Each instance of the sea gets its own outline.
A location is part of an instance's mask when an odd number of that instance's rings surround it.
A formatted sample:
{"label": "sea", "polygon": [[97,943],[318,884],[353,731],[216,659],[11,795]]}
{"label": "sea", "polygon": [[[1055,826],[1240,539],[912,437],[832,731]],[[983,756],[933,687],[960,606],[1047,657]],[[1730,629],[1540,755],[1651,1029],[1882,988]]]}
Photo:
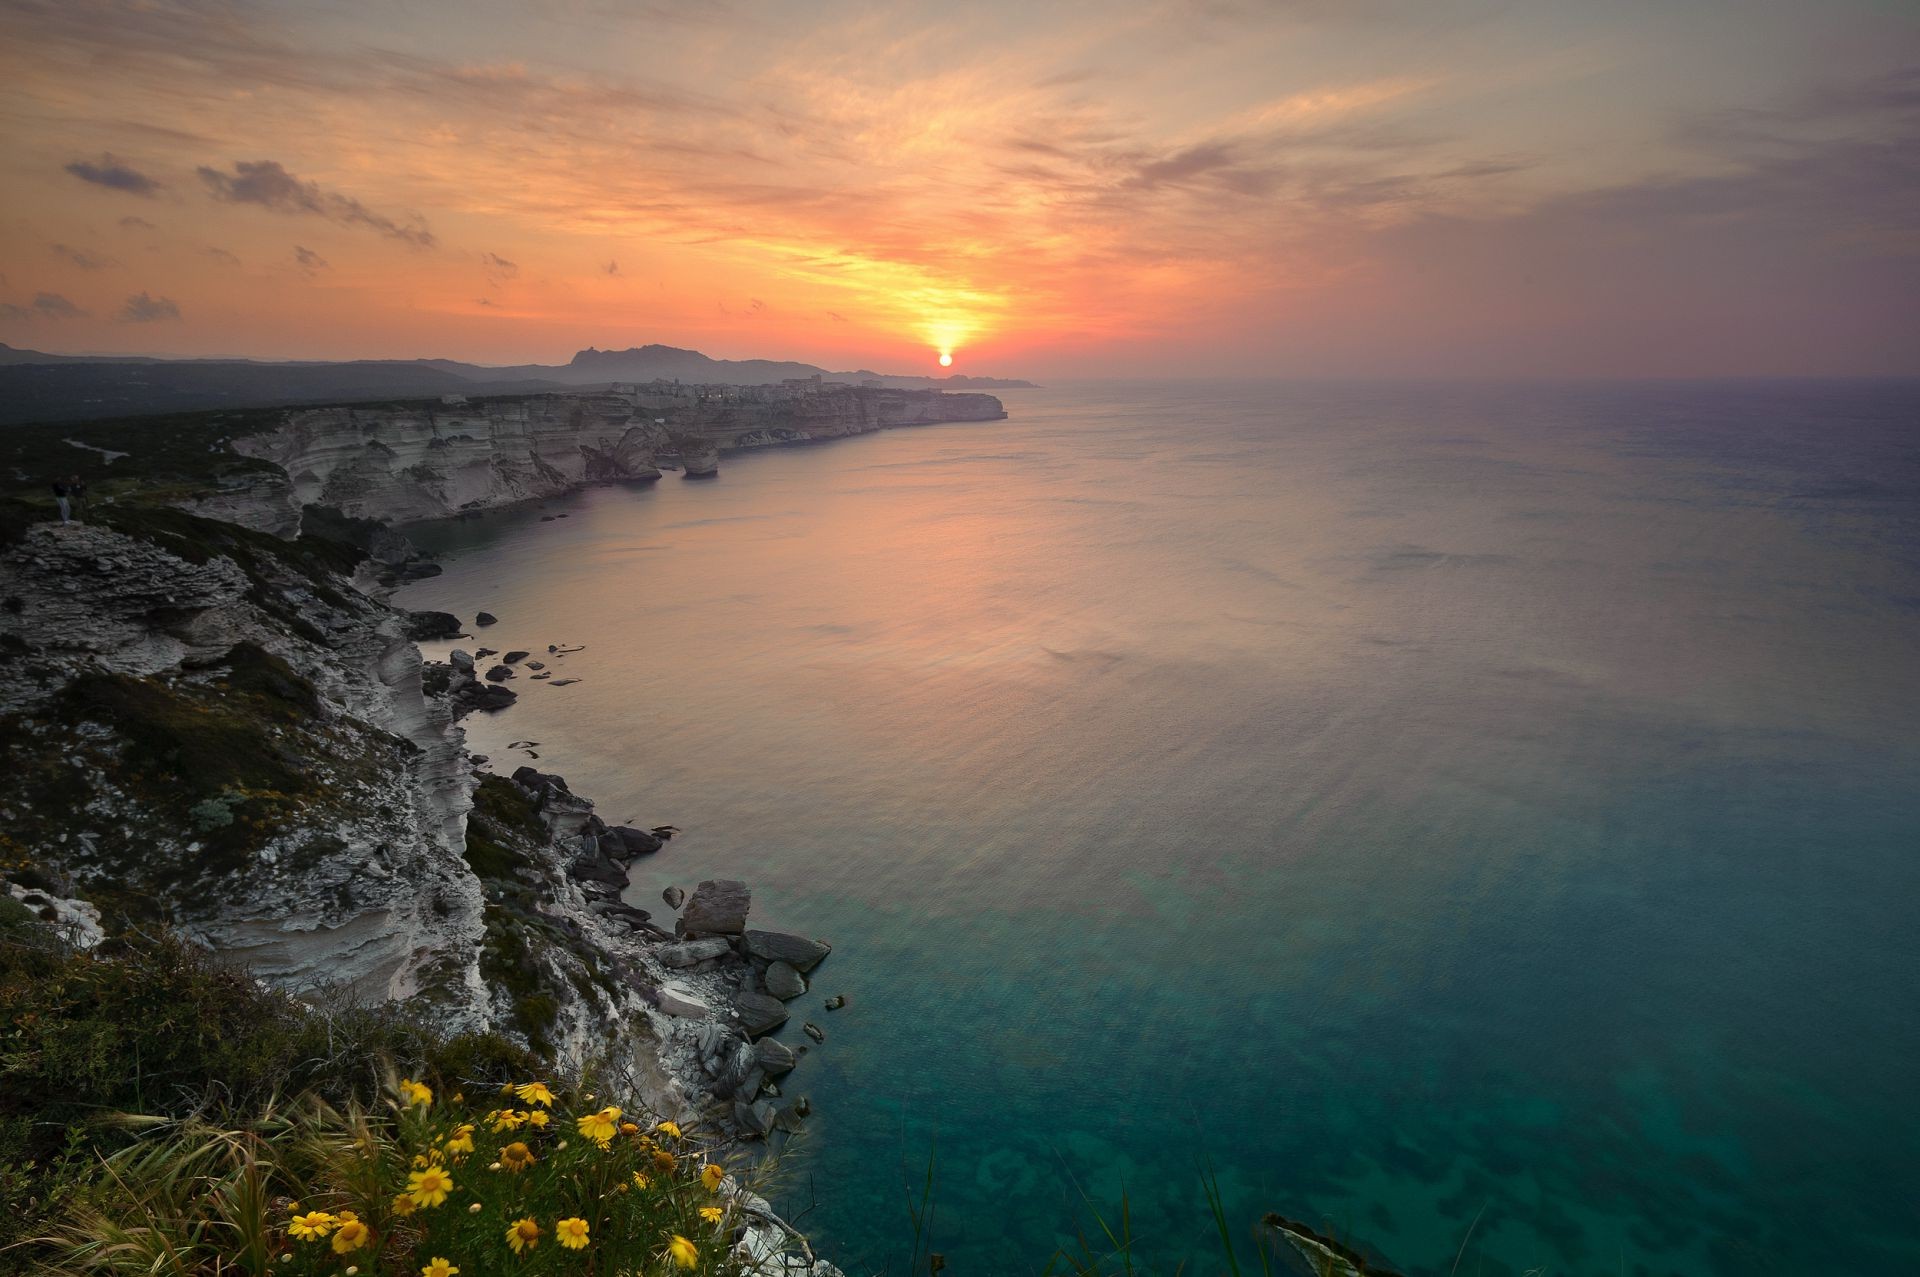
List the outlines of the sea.
{"label": "sea", "polygon": [[753,923],[833,943],[781,1039],[812,1047],[784,1088],[814,1110],[776,1167],[772,1198],[848,1273],[923,1271],[931,1249],[952,1273],[1041,1273],[1056,1254],[1105,1256],[1104,1271],[1256,1272],[1259,1217],[1299,1219],[1408,1275],[1920,1273],[1920,382],[1350,383],[1076,382],[1002,393],[1008,420],[912,428],[727,457],[717,480],[605,487],[412,532],[446,569],[398,596],[404,606],[497,614],[487,647],[569,650],[505,712],[466,719],[471,745],[503,773],[537,756],[610,819],[683,831],[635,869],[630,899],[666,918],[662,888],[730,876],[752,884]]}

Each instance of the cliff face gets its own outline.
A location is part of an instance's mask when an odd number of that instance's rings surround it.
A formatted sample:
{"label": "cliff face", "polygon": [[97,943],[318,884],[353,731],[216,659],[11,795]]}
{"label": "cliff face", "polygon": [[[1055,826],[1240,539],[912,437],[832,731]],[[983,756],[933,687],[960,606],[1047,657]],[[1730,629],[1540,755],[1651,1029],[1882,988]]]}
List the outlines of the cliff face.
{"label": "cliff face", "polygon": [[[474,406],[356,408],[340,407],[288,411],[279,427],[235,442],[236,450],[281,466],[290,480],[286,499],[295,507],[323,504],[353,516],[405,522],[554,495],[587,481],[657,479],[654,452],[668,443],[665,431],[639,418],[625,400],[607,396],[535,396],[484,401]],[[243,521],[259,524],[265,515],[243,515]]]}
{"label": "cliff face", "polygon": [[676,388],[674,395],[541,395],[426,407],[337,407],[288,411],[278,426],[234,442],[239,452],[277,464],[287,476],[284,486],[257,477],[202,504],[203,512],[281,534],[297,524],[300,507],[321,504],[358,517],[407,522],[560,494],[588,481],[649,481],[686,460],[689,475],[712,474],[724,452],[837,438],[896,426],[1001,419],[1005,409],[993,395],[846,387],[785,394],[734,387]]}
{"label": "cliff face", "polygon": [[689,1117],[703,1090],[663,1063],[663,1041],[677,1025],[655,1008],[666,970],[646,952],[643,913],[601,908],[580,873],[585,800],[546,814],[504,779],[478,780],[449,706],[408,635],[409,617],[351,588],[340,552],[164,510],[115,516],[123,526],[32,524],[0,551],[0,649],[9,653],[10,678],[0,685],[0,764],[10,779],[0,810],[0,866],[51,898],[80,897],[116,926],[171,926],[283,989],[322,998],[402,999],[448,1029],[496,1029],[530,1042],[571,1071],[594,1062],[662,1113]]}

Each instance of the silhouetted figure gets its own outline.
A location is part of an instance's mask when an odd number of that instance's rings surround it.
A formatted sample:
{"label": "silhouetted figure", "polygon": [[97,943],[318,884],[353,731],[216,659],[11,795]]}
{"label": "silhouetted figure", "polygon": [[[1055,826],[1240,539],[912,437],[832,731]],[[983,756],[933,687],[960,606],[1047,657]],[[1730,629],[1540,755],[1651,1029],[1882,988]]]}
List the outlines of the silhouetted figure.
{"label": "silhouetted figure", "polygon": [[68,481],[56,480],[51,486],[62,525],[71,523],[71,485]]}
{"label": "silhouetted figure", "polygon": [[89,515],[88,498],[88,485],[79,475],[69,477],[68,485],[72,502],[77,512],[79,518],[84,519]]}

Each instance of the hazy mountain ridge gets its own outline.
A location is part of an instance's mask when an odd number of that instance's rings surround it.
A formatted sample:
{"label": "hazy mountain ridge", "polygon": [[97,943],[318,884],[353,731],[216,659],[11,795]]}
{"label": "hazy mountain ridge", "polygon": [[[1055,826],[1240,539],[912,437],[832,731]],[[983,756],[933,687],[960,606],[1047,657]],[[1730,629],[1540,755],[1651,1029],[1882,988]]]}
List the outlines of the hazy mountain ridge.
{"label": "hazy mountain ridge", "polygon": [[675,380],[694,383],[761,385],[802,378],[878,383],[891,388],[1020,388],[1031,383],[976,377],[889,376],[863,370],[837,373],[794,361],[715,359],[697,351],[655,344],[620,351],[582,350],[565,365],[484,366],[452,360],[262,361],[239,359],[172,359],[137,356],[60,355],[0,345],[0,425],[37,421],[71,421],[151,413],[469,394],[518,394],[630,381]]}

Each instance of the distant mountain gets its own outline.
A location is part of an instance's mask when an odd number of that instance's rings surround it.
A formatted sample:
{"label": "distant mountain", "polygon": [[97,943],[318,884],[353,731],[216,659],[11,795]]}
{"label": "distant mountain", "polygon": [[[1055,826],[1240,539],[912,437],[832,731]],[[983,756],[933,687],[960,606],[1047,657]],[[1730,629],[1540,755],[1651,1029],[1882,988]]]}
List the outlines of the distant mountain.
{"label": "distant mountain", "polygon": [[874,381],[893,387],[1010,388],[1031,387],[1029,382],[961,375],[945,378],[891,375],[869,371],[833,372],[811,364],[793,361],[715,359],[700,352],[657,343],[619,351],[591,348],[578,352],[568,364],[559,366],[533,365],[491,367],[446,360],[425,360],[421,363],[479,381],[512,378],[539,378],[575,385],[666,380],[708,384],[759,385],[815,376],[851,382]]}
{"label": "distant mountain", "polygon": [[997,389],[1027,387],[1031,383],[976,377],[887,376],[867,371],[832,373],[813,365],[791,361],[714,359],[699,352],[656,344],[619,351],[582,350],[566,365],[487,366],[442,359],[328,362],[58,355],[0,345],[0,425],[34,421],[72,421],[152,413],[267,407],[305,403],[428,398],[451,394],[511,394],[660,379],[696,383],[756,385],[809,377],[909,388]]}

